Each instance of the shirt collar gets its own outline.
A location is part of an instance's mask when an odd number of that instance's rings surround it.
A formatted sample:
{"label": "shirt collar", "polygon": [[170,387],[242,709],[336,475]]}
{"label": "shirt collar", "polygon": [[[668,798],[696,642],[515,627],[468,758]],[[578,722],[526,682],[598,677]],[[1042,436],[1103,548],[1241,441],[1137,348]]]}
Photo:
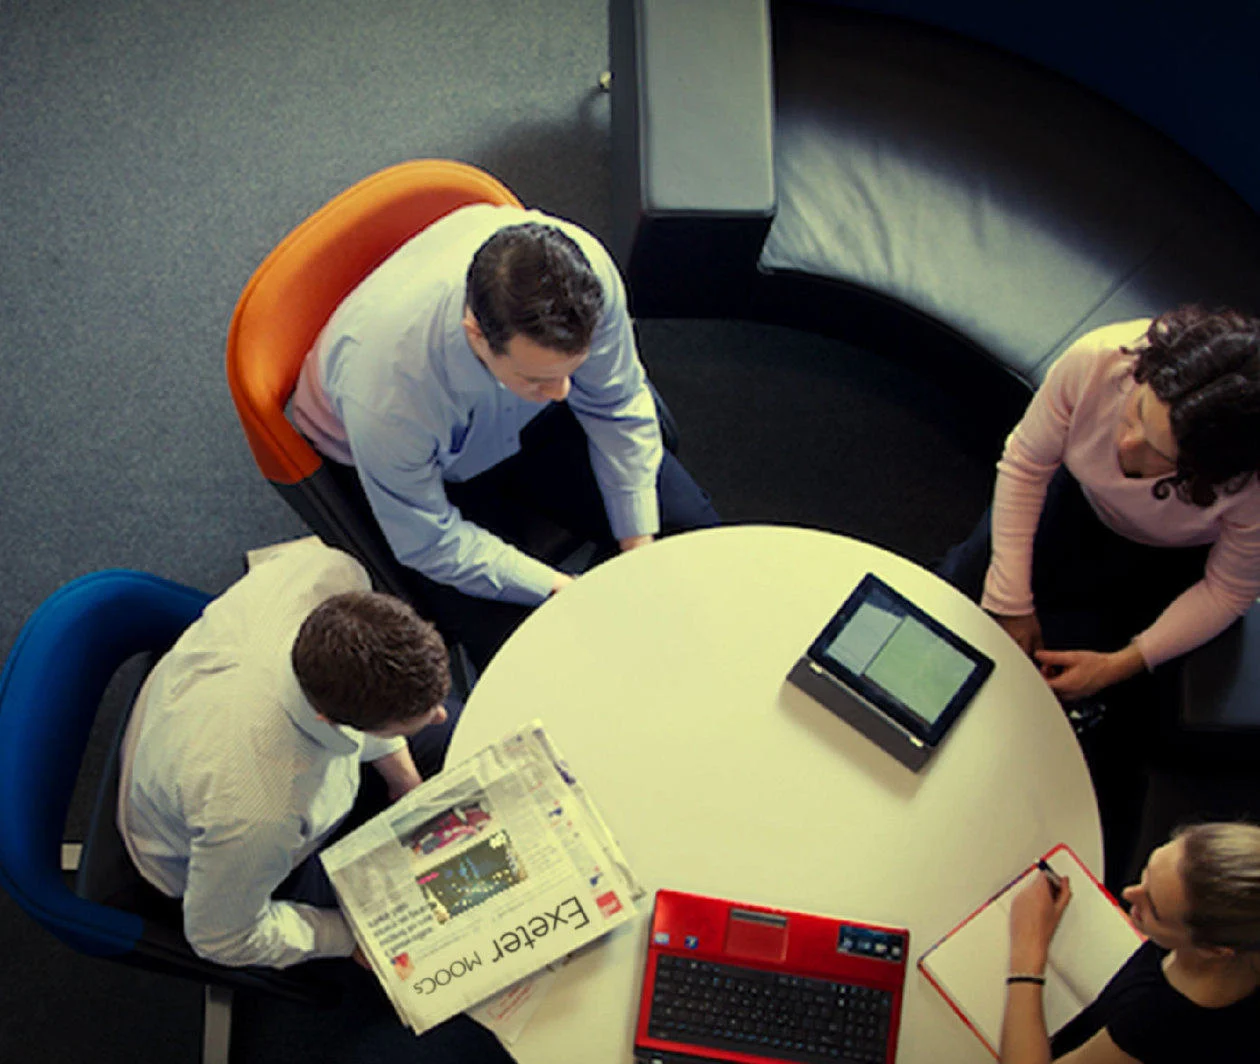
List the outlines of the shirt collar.
{"label": "shirt collar", "polygon": [[280,669],[281,699],[286,712],[295,726],[304,734],[319,745],[337,754],[357,753],[363,745],[362,733],[347,726],[335,724],[319,716],[304,695],[293,671],[291,664],[286,660]]}
{"label": "shirt collar", "polygon": [[450,291],[447,296],[442,352],[448,382],[454,391],[469,394],[483,393],[487,387],[503,388],[502,385],[476,355],[468,341],[462,322],[465,308],[465,289],[461,286]]}

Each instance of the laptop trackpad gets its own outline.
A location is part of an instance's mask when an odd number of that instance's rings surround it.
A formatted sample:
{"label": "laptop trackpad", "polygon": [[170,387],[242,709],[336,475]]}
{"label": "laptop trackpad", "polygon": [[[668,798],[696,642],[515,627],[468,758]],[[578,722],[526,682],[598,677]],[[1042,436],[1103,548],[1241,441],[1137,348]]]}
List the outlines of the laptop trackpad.
{"label": "laptop trackpad", "polygon": [[734,907],[730,911],[724,950],[728,956],[741,959],[774,962],[782,961],[786,957],[788,934],[788,917],[779,914],[755,911]]}

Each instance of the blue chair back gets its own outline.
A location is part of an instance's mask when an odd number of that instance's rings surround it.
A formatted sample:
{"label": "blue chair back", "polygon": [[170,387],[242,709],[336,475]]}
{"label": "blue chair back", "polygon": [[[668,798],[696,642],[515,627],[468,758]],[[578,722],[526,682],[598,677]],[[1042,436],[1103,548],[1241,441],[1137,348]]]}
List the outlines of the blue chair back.
{"label": "blue chair back", "polygon": [[98,706],[114,673],[128,658],[147,651],[164,652],[200,614],[210,598],[204,593],[143,572],[115,569],[85,575],[60,588],[39,607],[21,631],[0,677],[0,883],[28,914],[70,946],[88,955],[111,956],[134,951],[145,926],[141,917],[86,900],[73,893],[61,871],[61,846],[67,813]]}

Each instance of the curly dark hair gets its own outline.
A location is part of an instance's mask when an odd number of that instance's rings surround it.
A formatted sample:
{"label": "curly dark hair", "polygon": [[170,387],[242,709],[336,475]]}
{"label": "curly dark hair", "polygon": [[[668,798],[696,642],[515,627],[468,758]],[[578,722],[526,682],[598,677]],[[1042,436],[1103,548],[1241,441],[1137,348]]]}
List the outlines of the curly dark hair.
{"label": "curly dark hair", "polygon": [[1157,397],[1169,405],[1171,427],[1178,446],[1177,471],[1154,484],[1154,496],[1163,500],[1174,489],[1181,500],[1203,508],[1214,504],[1219,489],[1230,495],[1240,491],[1260,468],[1260,319],[1229,309],[1210,310],[1198,305],[1186,305],[1160,315],[1150,323],[1143,345],[1130,352],[1137,356],[1133,374],[1135,381],[1148,384]]}
{"label": "curly dark hair", "polygon": [[554,226],[532,222],[501,228],[478,249],[467,272],[466,300],[493,353],[503,355],[512,336],[522,334],[543,347],[575,356],[587,349],[603,308],[603,290],[588,260],[574,240]]}
{"label": "curly dark hair", "polygon": [[443,701],[450,689],[449,657],[444,643],[433,625],[419,617],[409,605],[392,596],[377,592],[355,591],[332,596],[313,610],[302,623],[291,653],[292,665],[301,689],[315,710],[333,722],[369,732],[412,721]]}

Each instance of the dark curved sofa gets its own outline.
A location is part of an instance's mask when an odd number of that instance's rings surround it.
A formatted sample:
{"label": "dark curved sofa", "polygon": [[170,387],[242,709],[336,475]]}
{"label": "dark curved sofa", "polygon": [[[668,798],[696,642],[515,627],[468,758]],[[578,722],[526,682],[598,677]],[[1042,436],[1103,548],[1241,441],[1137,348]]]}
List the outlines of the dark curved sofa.
{"label": "dark curved sofa", "polygon": [[1070,341],[1092,327],[1200,298],[1255,310],[1260,301],[1260,149],[1251,112],[1260,96],[1260,66],[1246,53],[1260,30],[1260,5],[1156,1],[1143,5],[1075,0],[1033,6],[923,0],[851,3],[750,0],[612,0],[614,245],[637,315],[746,317],[820,329],[876,350],[931,349],[934,359],[992,362],[1032,388]]}
{"label": "dark curved sofa", "polygon": [[[1055,358],[1079,335],[1099,325],[1198,300],[1260,312],[1260,138],[1254,134],[1260,70],[1252,53],[1260,32],[1260,5],[1188,0],[1059,0],[1054,5],[922,0],[844,3],[786,0],[611,0],[613,251],[626,276],[632,309],[638,317],[720,317],[753,319],[818,330],[952,378],[1018,412]],[[1249,690],[1260,651],[1260,608],[1191,658],[1182,673],[1181,748],[1254,766],[1260,755],[1260,697]]]}

